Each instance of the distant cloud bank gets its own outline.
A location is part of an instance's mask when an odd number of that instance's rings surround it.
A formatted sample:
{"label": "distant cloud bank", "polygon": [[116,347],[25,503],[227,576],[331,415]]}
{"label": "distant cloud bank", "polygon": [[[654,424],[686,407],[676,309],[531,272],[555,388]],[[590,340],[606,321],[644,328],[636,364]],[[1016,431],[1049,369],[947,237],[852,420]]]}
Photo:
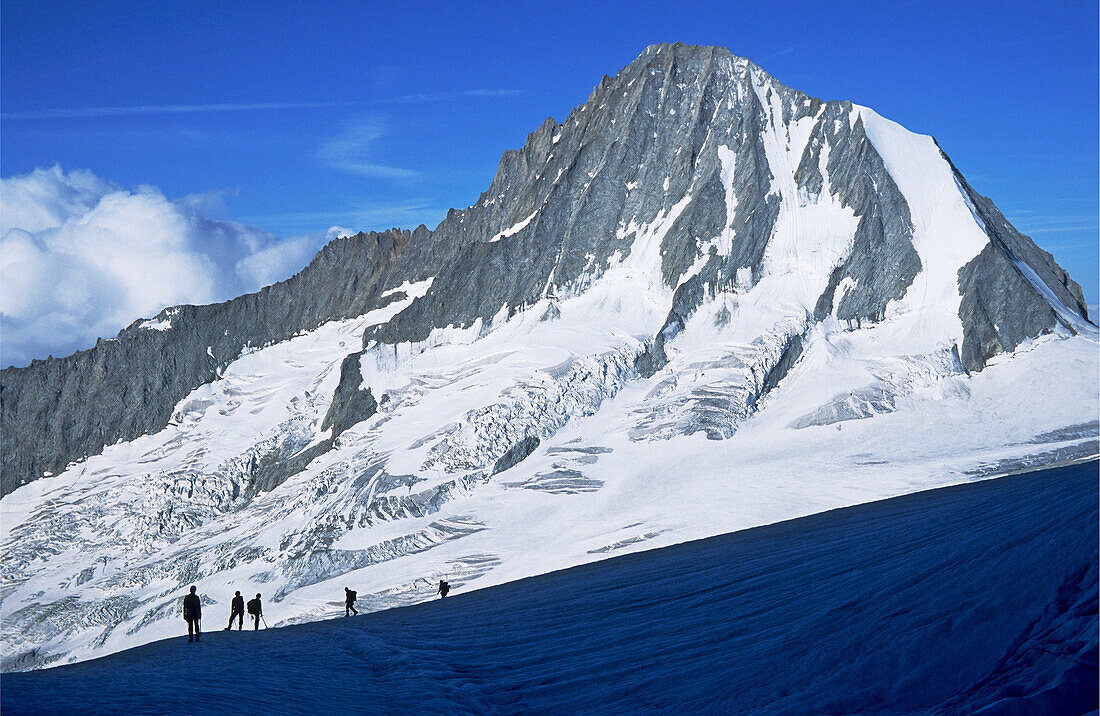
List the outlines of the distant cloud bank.
{"label": "distant cloud bank", "polygon": [[239,223],[210,218],[207,213],[216,202],[202,195],[170,200],[156,187],[144,186],[129,190],[85,170],[67,171],[55,166],[0,180],[0,365],[24,365],[32,359],[63,355],[92,346],[97,338],[112,336],[136,319],[152,316],[166,306],[221,301],[285,278],[303,267],[323,242],[350,231],[338,227],[311,235],[283,239]]}

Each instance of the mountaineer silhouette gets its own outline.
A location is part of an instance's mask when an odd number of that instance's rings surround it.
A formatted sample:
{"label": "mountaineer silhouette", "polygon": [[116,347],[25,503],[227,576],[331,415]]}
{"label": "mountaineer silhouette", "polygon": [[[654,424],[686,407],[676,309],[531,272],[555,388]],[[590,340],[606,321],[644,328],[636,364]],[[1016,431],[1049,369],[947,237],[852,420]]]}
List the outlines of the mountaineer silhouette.
{"label": "mountaineer silhouette", "polygon": [[248,602],[247,605],[248,614],[254,619],[254,630],[258,630],[261,617],[262,617],[261,594],[257,593],[256,597]]}
{"label": "mountaineer silhouette", "polygon": [[235,595],[231,601],[231,613],[229,619],[229,623],[225,630],[230,630],[235,616],[237,617],[238,625],[238,630],[241,630],[243,624],[244,606],[244,600],[240,592],[236,590]]}
{"label": "mountaineer silhouette", "polygon": [[355,591],[345,587],[345,604],[346,608],[345,612],[345,616],[350,616],[349,612],[357,615],[358,613],[354,606],[357,594]]}
{"label": "mountaineer silhouette", "polygon": [[450,589],[449,583],[443,580],[440,580],[438,588],[438,592],[442,599],[446,597]]}
{"label": "mountaineer silhouette", "polygon": [[187,621],[189,642],[199,641],[201,636],[201,629],[200,625],[201,615],[201,603],[196,591],[196,587],[191,585],[189,594],[184,597],[183,604],[183,618]]}

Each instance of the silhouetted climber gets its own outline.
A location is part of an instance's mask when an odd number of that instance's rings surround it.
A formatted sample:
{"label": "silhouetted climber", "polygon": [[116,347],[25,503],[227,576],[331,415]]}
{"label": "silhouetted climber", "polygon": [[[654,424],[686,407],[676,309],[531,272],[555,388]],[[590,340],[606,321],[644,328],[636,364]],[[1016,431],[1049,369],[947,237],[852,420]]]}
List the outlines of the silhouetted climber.
{"label": "silhouetted climber", "polygon": [[262,614],[261,599],[260,601],[261,595],[258,593],[254,599],[250,600],[247,604],[248,613],[254,620],[254,630],[258,630],[260,621]]}
{"label": "silhouetted climber", "polygon": [[449,583],[443,580],[440,580],[438,590],[438,592],[442,599],[446,597],[450,589]]}
{"label": "silhouetted climber", "polygon": [[200,640],[201,634],[200,619],[201,621],[201,603],[196,591],[196,587],[191,585],[189,594],[184,597],[183,604],[183,617],[187,621],[188,629],[189,642]]}
{"label": "silhouetted climber", "polygon": [[229,624],[225,629],[230,631],[234,617],[237,617],[238,625],[238,630],[241,630],[243,624],[244,606],[244,600],[240,592],[236,590],[235,595],[231,601],[231,613],[229,619]]}
{"label": "silhouetted climber", "polygon": [[350,616],[350,613],[358,614],[358,613],[354,606],[357,594],[355,591],[345,587],[345,606],[346,604],[345,617]]}

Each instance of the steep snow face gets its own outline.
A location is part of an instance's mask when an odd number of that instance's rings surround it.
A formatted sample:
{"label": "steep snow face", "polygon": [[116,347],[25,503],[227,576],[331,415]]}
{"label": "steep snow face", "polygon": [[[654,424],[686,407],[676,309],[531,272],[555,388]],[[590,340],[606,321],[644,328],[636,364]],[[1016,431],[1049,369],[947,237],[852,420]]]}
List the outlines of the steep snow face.
{"label": "steep snow face", "polygon": [[961,343],[964,334],[958,310],[961,300],[958,277],[959,270],[970,261],[990,242],[974,208],[959,186],[953,171],[931,137],[914,133],[864,107],[858,107],[857,111],[871,140],[908,204],[913,225],[913,244],[921,261],[922,268],[902,299],[891,304],[887,311],[887,318],[910,316],[910,320],[919,320],[913,331],[923,340]]}
{"label": "steep snow face", "polygon": [[[176,633],[180,595],[191,583],[215,600],[261,591],[273,625],[332,616],[350,585],[370,609],[424,600],[426,582],[444,578],[463,589],[486,586],[643,548],[669,544],[1020,468],[1096,455],[1098,342],[1095,329],[1059,300],[1039,267],[1016,256],[1001,263],[1027,278],[1036,305],[1063,318],[1037,327],[1013,352],[993,356],[977,374],[965,370],[960,270],[993,245],[976,207],[932,139],[911,134],[867,109],[807,98],[729,53],[660,45],[601,86],[562,126],[548,120],[519,152],[507,154],[487,195],[408,247],[374,242],[393,267],[373,284],[373,309],[243,354],[177,403],[166,428],[115,445],[3,496],[0,535],[5,668],[31,668],[114,651]],[[181,315],[166,313],[140,333],[173,336]],[[348,401],[370,408],[347,413]]]}

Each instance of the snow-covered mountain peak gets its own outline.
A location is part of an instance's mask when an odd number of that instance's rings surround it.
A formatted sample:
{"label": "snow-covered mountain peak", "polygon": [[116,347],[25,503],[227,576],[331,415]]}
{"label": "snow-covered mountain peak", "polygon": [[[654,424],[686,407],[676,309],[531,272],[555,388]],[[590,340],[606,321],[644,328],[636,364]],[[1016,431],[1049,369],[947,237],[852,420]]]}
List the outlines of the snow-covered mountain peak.
{"label": "snow-covered mountain peak", "polygon": [[811,99],[723,49],[657,44],[595,89],[561,124],[547,119],[518,150],[505,152],[487,192],[435,228],[356,235],[333,241],[295,278],[221,305],[176,307],[82,353],[3,372],[3,622],[7,663],[15,669],[116,650],[173,633],[180,589],[194,582],[210,600],[262,585],[280,622],[322,618],[349,583],[375,608],[428,598],[425,581],[444,577],[460,588],[492,584],[629,550],[686,540],[1018,467],[1095,454],[1097,336],[1076,283],[966,182],[935,143],[852,103]]}

